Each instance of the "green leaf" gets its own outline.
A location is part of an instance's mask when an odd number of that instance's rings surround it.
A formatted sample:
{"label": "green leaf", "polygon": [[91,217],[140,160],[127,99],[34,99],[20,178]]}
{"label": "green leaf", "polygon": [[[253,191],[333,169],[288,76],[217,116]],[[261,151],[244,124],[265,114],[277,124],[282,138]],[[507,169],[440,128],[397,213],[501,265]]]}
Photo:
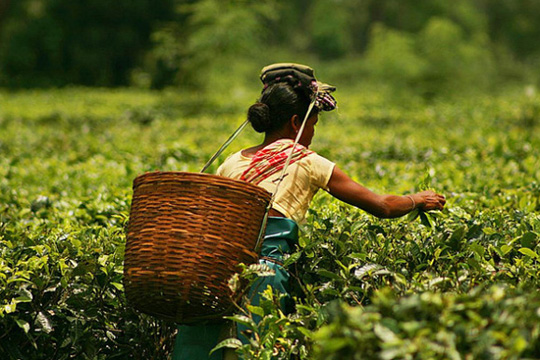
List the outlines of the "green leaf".
{"label": "green leaf", "polygon": [[14,300],[18,303],[31,302],[32,300],[33,299],[29,297],[24,295],[22,295],[20,296],[15,298]]}
{"label": "green leaf", "polygon": [[537,235],[533,232],[527,232],[521,236],[521,240],[520,242],[522,247],[533,249],[536,247],[536,243]]}
{"label": "green leaf", "polygon": [[509,252],[513,250],[513,247],[509,245],[505,245],[507,244],[503,245],[502,245],[500,249],[503,255],[505,255],[509,253]]}
{"label": "green leaf", "polygon": [[[3,305],[5,313],[10,314],[8,313],[12,313],[16,311],[16,303],[13,298],[12,301],[8,304]],[[2,306],[1,304],[0,307]]]}
{"label": "green leaf", "polygon": [[335,261],[344,271],[348,273],[351,270],[343,264],[340,260],[336,259]]}
{"label": "green leaf", "polygon": [[321,276],[335,280],[342,281],[343,279],[338,275],[337,274],[324,269],[321,269],[317,271],[317,275],[318,274]]}
{"label": "green leaf", "polygon": [[239,340],[235,338],[229,338],[224,340],[219,343],[210,351],[210,355],[211,355],[216,351],[223,348],[227,348],[236,349],[241,347],[243,343]]}
{"label": "green leaf", "polygon": [[448,241],[448,244],[452,250],[456,251],[460,249],[462,240],[464,237],[466,230],[466,226],[460,226],[453,232]]}
{"label": "green leaf", "polygon": [[123,291],[124,287],[123,288],[123,284],[115,282],[111,282],[111,286],[112,285],[117,289],[121,291]]}
{"label": "green leaf", "polygon": [[532,250],[528,248],[520,248],[518,251],[525,255],[530,257],[533,258],[539,258],[539,255],[535,252]]}
{"label": "green leaf", "polygon": [[367,264],[359,268],[354,271],[354,276],[358,278],[358,279],[362,279],[365,276],[374,272],[375,271],[382,269],[382,266],[381,266],[377,264]]}
{"label": "green leaf", "polygon": [[296,252],[291,255],[285,260],[284,265],[286,267],[296,262],[301,258],[302,254],[302,252]]}
{"label": "green leaf", "polygon": [[237,322],[235,323],[238,323],[244,325],[250,329],[252,330],[256,328],[257,326],[255,322],[250,318],[246,316],[242,315],[234,315],[232,316],[228,316],[224,318]]}
{"label": "green leaf", "polygon": [[237,273],[236,273],[229,279],[228,284],[228,286],[230,290],[234,293],[236,293],[239,287],[240,283],[240,275]]}
{"label": "green leaf", "polygon": [[477,243],[473,243],[469,245],[469,249],[476,253],[480,258],[483,258],[485,253],[485,248],[481,245]]}
{"label": "green leaf", "polygon": [[406,217],[405,216],[405,221],[410,222],[414,221],[420,214],[420,210],[417,208],[408,213]]}
{"label": "green leaf", "polygon": [[39,312],[36,318],[36,321],[44,332],[48,334],[49,333],[53,331],[53,329],[49,319],[48,318],[43,312]]}
{"label": "green leaf", "polygon": [[305,337],[310,339],[313,335],[313,332],[306,328],[302,326],[298,326],[296,329],[305,336]]}
{"label": "green leaf", "polygon": [[329,353],[333,353],[349,345],[350,344],[348,340],[343,338],[333,338],[326,340],[324,343],[324,348],[325,352]]}
{"label": "green leaf", "polygon": [[15,321],[19,327],[23,329],[25,333],[28,333],[30,329],[30,324],[26,321],[22,319],[15,319]]}
{"label": "green leaf", "polygon": [[497,233],[498,232],[494,229],[490,227],[484,227],[482,230],[484,234],[488,235],[492,235]]}
{"label": "green leaf", "polygon": [[275,275],[275,270],[272,269],[269,265],[265,264],[251,264],[253,265],[249,265],[248,270],[258,276],[264,277],[273,276]]}
{"label": "green leaf", "polygon": [[364,253],[360,253],[354,252],[350,254],[347,256],[354,259],[365,260],[367,256],[368,255]]}
{"label": "green leaf", "polygon": [[263,308],[256,306],[251,305],[247,305],[247,309],[252,313],[258,315],[262,317],[264,317],[265,314]]}
{"label": "green leaf", "polygon": [[420,214],[421,223],[425,226],[430,228],[434,228],[435,226],[434,220],[433,219],[431,215],[427,212],[421,211]]}

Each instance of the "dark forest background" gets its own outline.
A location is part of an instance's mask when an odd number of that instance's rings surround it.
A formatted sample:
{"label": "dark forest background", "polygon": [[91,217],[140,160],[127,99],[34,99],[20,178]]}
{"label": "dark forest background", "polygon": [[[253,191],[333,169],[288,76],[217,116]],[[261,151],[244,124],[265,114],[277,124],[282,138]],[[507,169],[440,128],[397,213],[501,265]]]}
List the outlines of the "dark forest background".
{"label": "dark forest background", "polygon": [[534,85],[538,82],[540,61],[540,1],[532,0],[273,0],[268,1],[240,0],[79,0],[0,0],[0,86],[12,88],[49,87],[76,85],[108,87],[133,86],[158,89],[171,86],[202,89],[229,82],[232,75],[239,84],[269,62],[284,61],[303,62],[321,68],[316,71],[338,82],[380,82],[417,91],[426,97],[469,89],[493,89],[508,83],[526,83]]}

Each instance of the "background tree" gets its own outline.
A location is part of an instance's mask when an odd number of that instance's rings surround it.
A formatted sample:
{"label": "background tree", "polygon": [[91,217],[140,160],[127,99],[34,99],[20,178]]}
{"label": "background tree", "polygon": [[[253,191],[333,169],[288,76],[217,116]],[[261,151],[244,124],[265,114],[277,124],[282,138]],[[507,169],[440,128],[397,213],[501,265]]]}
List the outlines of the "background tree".
{"label": "background tree", "polygon": [[377,82],[383,81],[399,88],[405,86],[429,97],[465,88],[487,88],[497,82],[537,82],[540,59],[540,4],[533,0],[458,0],[450,2],[443,0],[312,0],[274,0],[259,2],[251,0],[167,0],[156,2],[148,0],[120,0],[113,3],[103,0],[22,0],[15,2],[4,2],[0,9],[0,84],[15,87],[50,86],[73,84],[93,86],[118,86],[133,85],[157,88],[169,86],[191,86],[224,90],[217,85],[229,83],[232,77],[240,83],[263,65],[275,61],[320,62],[342,68],[340,80],[349,81],[351,71],[358,72],[362,79]]}
{"label": "background tree", "polygon": [[121,0],[113,2],[102,0],[69,1],[63,0],[21,0],[10,8],[0,37],[0,70],[3,75],[3,83],[14,87],[72,84],[111,86],[128,85],[130,71],[148,49],[150,44],[149,37],[158,21],[169,18],[172,7],[172,0],[154,2],[147,0]]}

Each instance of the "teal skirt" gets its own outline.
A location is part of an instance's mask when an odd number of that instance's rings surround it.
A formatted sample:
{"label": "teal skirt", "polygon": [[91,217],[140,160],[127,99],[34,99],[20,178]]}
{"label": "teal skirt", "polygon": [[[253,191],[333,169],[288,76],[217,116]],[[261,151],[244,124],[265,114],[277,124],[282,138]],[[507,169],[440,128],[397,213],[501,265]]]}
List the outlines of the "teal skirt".
{"label": "teal skirt", "polygon": [[[252,286],[250,290],[251,305],[259,306],[261,293],[270,285],[274,291],[285,295],[281,300],[281,307],[285,314],[293,311],[293,304],[290,294],[290,287],[289,283],[290,275],[279,263],[283,262],[284,254],[290,253],[298,243],[298,226],[293,220],[277,217],[269,217],[261,250],[261,258],[259,262],[268,266],[276,273],[272,276],[260,277]],[[221,341],[227,338],[235,336],[245,343],[247,339],[241,334],[245,328],[238,326],[236,333],[231,333],[230,324],[224,323],[215,324],[185,325],[178,326],[178,332],[176,337],[172,360],[221,360],[225,358],[225,353],[221,350],[216,351],[210,357],[209,352]],[[260,321],[258,317],[254,315],[254,321]]]}

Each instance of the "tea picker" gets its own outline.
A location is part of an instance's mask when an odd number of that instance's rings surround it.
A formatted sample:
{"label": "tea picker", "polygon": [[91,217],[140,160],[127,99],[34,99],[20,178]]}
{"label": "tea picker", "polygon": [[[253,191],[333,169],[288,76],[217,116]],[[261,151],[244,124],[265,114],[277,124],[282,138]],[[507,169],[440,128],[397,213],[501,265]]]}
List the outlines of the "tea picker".
{"label": "tea picker", "polygon": [[[269,212],[275,197],[263,189],[247,182],[204,173],[232,141],[237,137],[247,124],[247,119],[231,136],[202,169],[201,173],[171,172],[153,172],[138,176],[133,183],[133,195],[127,234],[124,270],[124,280],[127,299],[136,308],[145,313],[182,324],[219,319],[232,310],[234,297],[227,285],[229,278],[237,272],[239,263],[256,263]],[[306,82],[315,79],[303,73],[311,69],[294,65],[278,65],[264,69],[262,76],[263,80],[279,81],[281,76],[289,78],[302,74],[300,80]],[[282,170],[281,182],[290,162],[292,151]],[[302,132],[300,131],[295,142],[297,144]],[[315,105],[315,96],[309,108]]]}
{"label": "tea picker", "polygon": [[[204,172],[250,122],[254,129],[266,135],[262,143],[229,156],[218,169],[217,175],[170,172],[145,174],[135,179],[133,201],[127,235],[125,266],[125,286],[127,299],[139,310],[180,324],[172,359],[205,359],[220,338],[231,336],[219,320],[231,311],[233,302],[238,300],[238,294],[231,294],[227,284],[228,279],[237,272],[239,263],[263,262],[275,271],[276,276],[260,278],[252,289],[252,303],[257,304],[258,294],[255,288],[264,290],[269,284],[275,291],[286,294],[281,305],[285,312],[292,310],[287,302],[289,275],[281,264],[284,254],[291,251],[298,239],[298,223],[302,223],[312,198],[319,189],[323,189],[335,197],[380,217],[395,217],[405,215],[415,208],[440,209],[444,206],[444,197],[431,191],[403,196],[375,194],[351,179],[332,162],[309,149],[320,112],[333,110],[337,104],[331,94],[336,88],[316,81],[311,68],[297,64],[274,64],[263,69],[261,77],[264,87],[259,101],[249,108],[247,118],[204,167]],[[219,360],[224,354],[217,352],[210,358]]]}

